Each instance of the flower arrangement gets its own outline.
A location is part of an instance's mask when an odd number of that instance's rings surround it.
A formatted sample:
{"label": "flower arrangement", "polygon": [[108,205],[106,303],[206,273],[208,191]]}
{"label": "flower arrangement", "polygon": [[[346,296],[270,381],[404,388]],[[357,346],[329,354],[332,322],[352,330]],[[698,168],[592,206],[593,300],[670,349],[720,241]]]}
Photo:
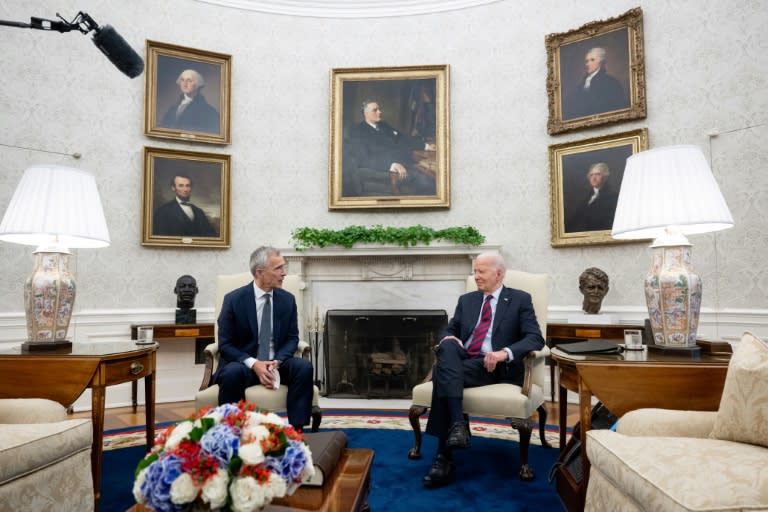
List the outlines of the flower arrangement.
{"label": "flower arrangement", "polygon": [[313,475],[315,471],[310,451],[301,434],[278,415],[258,410],[255,405],[242,401],[237,404],[226,404],[213,408],[201,409],[197,414],[167,430],[156,438],[153,448],[137,466],[133,494],[136,501],[158,512],[196,510],[200,509],[239,512],[250,512],[262,508],[275,498],[293,494],[305,478]]}

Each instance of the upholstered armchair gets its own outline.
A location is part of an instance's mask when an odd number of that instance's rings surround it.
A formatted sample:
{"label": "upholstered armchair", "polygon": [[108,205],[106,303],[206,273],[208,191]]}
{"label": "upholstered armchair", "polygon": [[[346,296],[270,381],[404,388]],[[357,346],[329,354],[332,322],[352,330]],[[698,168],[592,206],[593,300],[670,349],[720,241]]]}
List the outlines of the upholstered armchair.
{"label": "upholstered armchair", "polygon": [[[692,411],[653,409],[642,409],[631,411],[620,418],[616,430],[591,430],[587,432],[586,450],[590,465],[585,508],[587,512],[617,510],[629,512],[652,511],[768,511],[768,344],[746,332],[731,357],[718,411]],[[691,392],[696,393],[696,384],[691,382]]]}
{"label": "upholstered armchair", "polygon": [[0,510],[32,510],[37,511],[94,510],[94,492],[91,468],[91,458],[93,435],[91,419],[68,419],[65,408],[59,403],[45,399],[0,399],[0,484]]}
{"label": "upholstered armchair", "polygon": [[[544,407],[545,359],[550,350],[545,346],[542,350],[531,353],[525,359],[525,378],[522,386],[503,383],[465,389],[463,404],[465,416],[473,416],[504,419],[509,421],[511,426],[519,432],[521,468],[519,472],[521,480],[530,481],[535,477],[528,463],[528,451],[533,424],[532,415],[538,412],[540,438],[542,446],[551,448],[545,437],[546,411]],[[535,274],[509,270],[506,274],[503,282],[505,286],[525,291],[531,294],[534,308],[543,336],[546,337],[547,312],[549,291],[547,274]],[[425,381],[413,388],[412,403],[409,412],[409,420],[414,432],[415,444],[408,454],[409,459],[420,459],[421,439],[420,416],[426,413],[431,404],[432,384],[430,374]],[[477,290],[472,276],[467,279],[467,291]]]}
{"label": "upholstered armchair", "polygon": [[[203,407],[214,407],[218,405],[218,396],[219,386],[210,382],[219,362],[218,341],[218,324],[215,329],[216,341],[204,348],[205,366],[203,378],[200,388],[195,397],[195,403],[197,411]],[[246,401],[254,403],[262,409],[274,412],[286,412],[287,386],[281,385],[278,390],[269,389],[259,384],[246,389]],[[219,275],[217,281],[214,317],[217,318],[225,296],[228,292],[253,281],[253,276],[248,272],[235,274]],[[298,275],[286,275],[283,282],[283,289],[292,293],[296,298],[298,313],[300,336],[302,331],[302,303],[300,294],[303,284]],[[319,406],[319,389],[314,385],[311,429],[314,433],[318,430],[322,415]],[[295,357],[311,358],[309,344],[301,340]]]}

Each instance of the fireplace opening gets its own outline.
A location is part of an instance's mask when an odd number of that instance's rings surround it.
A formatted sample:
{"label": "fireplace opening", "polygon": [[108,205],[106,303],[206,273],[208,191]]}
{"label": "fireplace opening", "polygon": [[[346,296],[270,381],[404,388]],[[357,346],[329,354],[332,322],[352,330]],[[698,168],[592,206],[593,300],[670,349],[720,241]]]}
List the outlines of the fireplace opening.
{"label": "fireplace opening", "polygon": [[325,395],[338,398],[410,398],[412,387],[426,376],[434,363],[434,347],[447,324],[447,313],[443,310],[327,310],[324,333],[324,365],[326,380]]}

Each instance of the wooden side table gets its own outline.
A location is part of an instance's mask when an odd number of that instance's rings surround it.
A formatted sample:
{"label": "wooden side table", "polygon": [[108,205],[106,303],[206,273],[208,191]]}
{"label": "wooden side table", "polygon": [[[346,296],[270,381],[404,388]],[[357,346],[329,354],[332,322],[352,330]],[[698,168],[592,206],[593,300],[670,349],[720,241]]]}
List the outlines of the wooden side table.
{"label": "wooden side table", "polygon": [[138,345],[131,341],[114,342],[75,342],[70,349],[47,352],[22,352],[20,346],[0,352],[0,398],[48,398],[68,407],[89,387],[92,391],[92,421],[93,425],[92,468],[95,501],[97,510],[100,493],[106,387],[144,378],[145,383],[147,451],[154,442],[155,409],[156,355],[157,345]]}
{"label": "wooden side table", "polygon": [[[592,339],[601,339],[624,342],[624,329],[632,329],[643,330],[645,326],[639,325],[611,324],[587,324],[565,323],[547,323],[547,330],[546,345],[551,348],[559,344],[570,343]],[[550,369],[551,395],[551,401],[555,402],[555,378],[556,374],[555,370],[556,362],[549,356],[546,361]]]}
{"label": "wooden side table", "polygon": [[[214,323],[181,324],[161,323],[153,324],[149,323],[131,324],[131,340],[137,340],[137,330],[139,326],[149,326],[153,328],[153,339],[156,341],[183,341],[191,339],[195,339],[195,363],[200,364],[204,363],[203,349],[209,344],[214,342],[215,338],[215,330]],[[137,410],[137,384],[134,380],[132,384],[132,406],[134,414]]]}

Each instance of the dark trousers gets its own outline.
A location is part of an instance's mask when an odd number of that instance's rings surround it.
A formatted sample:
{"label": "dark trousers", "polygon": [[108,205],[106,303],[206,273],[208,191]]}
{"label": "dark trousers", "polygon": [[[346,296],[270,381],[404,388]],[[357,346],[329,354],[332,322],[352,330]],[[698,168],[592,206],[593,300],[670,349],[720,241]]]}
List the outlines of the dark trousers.
{"label": "dark trousers", "polygon": [[494,372],[488,372],[483,365],[483,357],[468,357],[466,350],[453,340],[448,339],[440,343],[437,351],[435,364],[432,375],[433,388],[430,411],[426,429],[428,434],[441,438],[446,438],[452,423],[448,409],[445,404],[444,399],[449,398],[463,399],[463,389],[496,383],[500,381],[499,377],[507,364],[499,364]]}
{"label": "dark trousers", "polygon": [[[310,420],[313,394],[313,369],[311,363],[305,359],[292,357],[279,364],[280,386],[287,386],[287,410],[289,423],[298,428],[309,424]],[[228,403],[234,403],[245,399],[245,389],[251,386],[260,384],[256,373],[241,362],[229,362],[216,373],[216,382],[219,386],[219,404]]]}

